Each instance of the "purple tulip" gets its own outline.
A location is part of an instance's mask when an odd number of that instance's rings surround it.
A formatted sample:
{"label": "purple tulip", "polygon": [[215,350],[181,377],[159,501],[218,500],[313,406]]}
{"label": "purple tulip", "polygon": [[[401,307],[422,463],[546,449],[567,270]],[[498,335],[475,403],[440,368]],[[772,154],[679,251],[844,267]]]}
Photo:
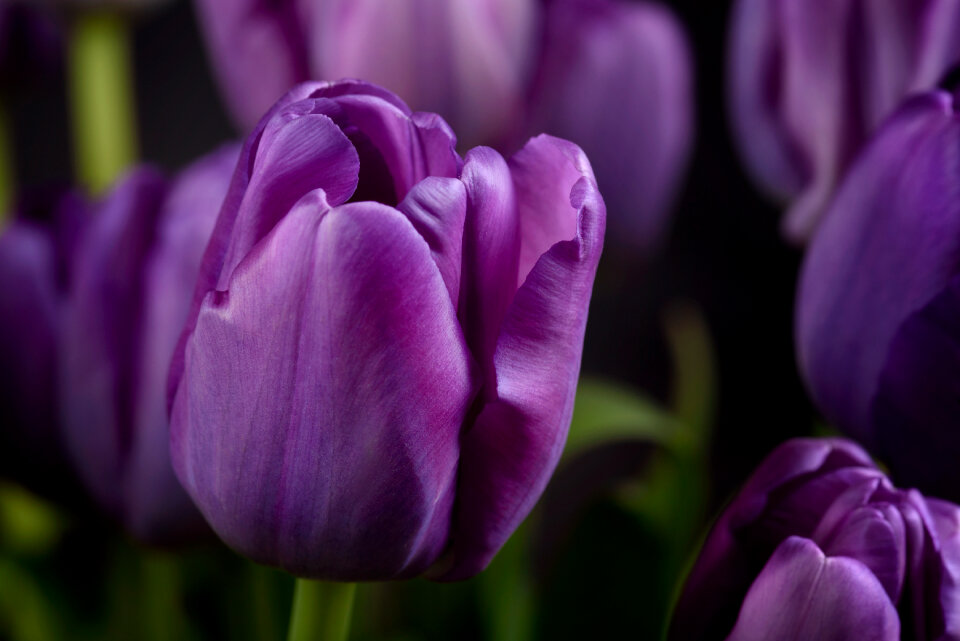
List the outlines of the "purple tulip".
{"label": "purple tulip", "polygon": [[401,578],[425,572],[444,580],[466,578],[484,567],[536,502],[560,456],[571,415],[591,288],[602,245],[605,211],[586,157],[574,144],[547,136],[536,137],[507,162],[491,148],[476,148],[460,161],[451,129],[435,114],[413,113],[393,94],[369,84],[349,81],[298,85],[267,114],[248,139],[205,257],[181,348],[171,367],[171,452],[178,477],[220,537],[242,554],[302,576],[341,580]]}
{"label": "purple tulip", "polygon": [[568,138],[584,148],[595,163],[599,183],[610,204],[618,239],[637,248],[651,250],[664,235],[667,211],[686,163],[692,128],[691,64],[686,40],[680,25],[667,10],[651,3],[621,0],[311,0],[198,0],[198,10],[215,67],[234,116],[245,127],[251,127],[275,100],[295,82],[315,78],[360,78],[383,85],[416,109],[439,113],[457,131],[464,149],[482,143],[508,155],[532,135],[542,132]]}
{"label": "purple tulip", "polygon": [[73,482],[59,432],[58,409],[58,347],[61,328],[61,310],[68,286],[67,267],[86,217],[86,204],[75,194],[52,190],[20,206],[20,213],[0,232],[0,363],[4,363],[0,375],[0,473],[46,496],[68,500],[75,497],[64,486]]}
{"label": "purple tulip", "polygon": [[957,427],[960,411],[956,402],[960,369],[956,346],[960,335],[958,300],[960,238],[960,122],[953,97],[938,91],[913,97],[883,126],[848,173],[808,251],[798,288],[796,334],[799,363],[814,400],[833,423],[859,440],[891,466],[896,478],[919,488],[954,500],[960,499],[960,431]]}
{"label": "purple tulip", "polygon": [[65,439],[79,474],[96,500],[137,538],[152,543],[178,542],[204,531],[203,521],[173,474],[168,453],[168,423],[165,393],[167,369],[189,308],[199,264],[225,194],[239,151],[237,146],[227,146],[198,161],[170,183],[151,169],[136,169],[123,178],[94,211],[72,265],[72,284],[64,315],[61,382],[62,416]]}
{"label": "purple tulip", "polygon": [[729,56],[729,106],[733,128],[748,169],[762,188],[791,204],[785,218],[785,232],[795,240],[805,241],[817,226],[847,166],[876,129],[910,91],[933,89],[960,59],[960,5],[950,0],[738,0],[733,11]]}
{"label": "purple tulip", "polygon": [[960,507],[923,496],[915,490],[897,490],[857,445],[842,439],[795,439],[780,446],[762,463],[714,525],[689,576],[675,610],[668,638],[672,641],[833,639],[848,641],[960,639],[960,528]]}

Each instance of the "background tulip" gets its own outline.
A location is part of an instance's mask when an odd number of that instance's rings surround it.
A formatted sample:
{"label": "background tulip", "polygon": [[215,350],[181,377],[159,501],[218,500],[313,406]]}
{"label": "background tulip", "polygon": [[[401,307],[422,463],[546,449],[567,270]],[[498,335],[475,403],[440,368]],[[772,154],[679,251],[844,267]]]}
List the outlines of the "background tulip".
{"label": "background tulip", "polygon": [[507,162],[493,149],[477,148],[460,161],[452,132],[436,114],[413,113],[393,95],[370,84],[344,82],[298,85],[269,112],[246,141],[231,188],[206,253],[182,349],[173,361],[171,450],[177,474],[217,534],[245,556],[312,578],[351,580],[407,577],[431,569],[433,578],[460,579],[481,570],[533,506],[559,458],[570,419],[592,283],[601,248],[605,212],[586,158],[574,144],[548,137],[535,138]]}
{"label": "background tulip", "polygon": [[858,439],[890,465],[897,479],[952,499],[960,498],[960,472],[955,462],[960,454],[960,432],[957,428],[956,381],[960,371],[954,346],[960,327],[956,309],[957,254],[960,249],[960,206],[956,188],[960,167],[956,149],[960,141],[960,127],[953,99],[946,93],[930,93],[909,100],[881,130],[849,172],[809,250],[799,284],[796,315],[796,339],[800,366],[814,399],[831,421]]}
{"label": "background tulip", "polygon": [[744,161],[760,187],[790,204],[784,223],[785,232],[795,240],[805,241],[817,226],[847,166],[875,130],[909,92],[934,88],[960,59],[960,10],[955,2],[932,0],[913,2],[858,0],[738,0],[733,9],[729,47],[729,107],[731,121]]}
{"label": "background tulip", "polygon": [[75,194],[52,190],[21,205],[21,212],[0,232],[0,361],[4,365],[0,373],[0,473],[46,495],[62,499],[71,493],[63,487],[73,482],[59,432],[57,391],[58,367],[57,363],[62,311],[69,275],[67,268],[86,217],[86,203]]}
{"label": "background tulip", "polygon": [[618,238],[631,248],[652,249],[663,238],[667,211],[687,160],[693,119],[690,60],[684,32],[669,10],[653,4],[618,0],[407,0],[385,4],[374,0],[285,0],[267,5],[255,0],[198,0],[198,12],[229,108],[244,127],[250,127],[293,82],[316,78],[357,77],[383,85],[416,109],[439,113],[457,132],[463,149],[482,143],[511,154],[530,136],[544,132],[567,138],[582,146],[594,161],[600,186],[607,196]]}
{"label": "background tulip", "polygon": [[960,547],[956,525],[960,510],[956,505],[895,488],[856,444],[840,439],[794,439],[779,447],[761,464],[714,525],[689,576],[675,611],[669,638],[675,640],[818,639],[881,640],[954,638],[959,632],[954,614],[960,606],[957,569]]}
{"label": "background tulip", "polygon": [[199,263],[236,161],[238,150],[235,146],[222,148],[194,164],[169,183],[152,169],[137,169],[128,174],[95,210],[72,265],[72,286],[65,309],[61,388],[65,437],[74,462],[92,495],[139,539],[162,543],[177,541],[202,530],[203,521],[174,477],[169,461],[165,385],[170,358],[186,316]]}

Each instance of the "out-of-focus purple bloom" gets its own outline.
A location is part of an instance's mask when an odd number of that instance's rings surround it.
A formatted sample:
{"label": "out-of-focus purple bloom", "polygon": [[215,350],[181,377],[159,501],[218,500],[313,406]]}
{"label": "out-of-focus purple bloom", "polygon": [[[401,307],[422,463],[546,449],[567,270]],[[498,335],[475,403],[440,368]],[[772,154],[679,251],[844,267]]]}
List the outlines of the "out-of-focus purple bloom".
{"label": "out-of-focus purple bloom", "polygon": [[67,267],[86,216],[86,204],[75,194],[55,189],[21,204],[20,211],[0,234],[0,363],[4,363],[0,375],[0,474],[43,494],[58,499],[74,498],[63,486],[73,481],[59,434],[57,359],[61,321],[61,310],[68,285]]}
{"label": "out-of-focus purple bloom", "polygon": [[848,641],[960,639],[960,623],[955,615],[960,607],[960,507],[942,500],[926,498],[914,490],[897,490],[856,444],[840,439],[795,439],[784,444],[767,457],[714,525],[690,574],[674,612],[670,633],[670,641],[833,639]]}
{"label": "out-of-focus purple bloom", "polygon": [[928,492],[960,500],[960,441],[958,391],[960,387],[960,360],[957,347],[960,336],[960,187],[960,122],[953,97],[936,91],[911,98],[879,131],[848,173],[810,247],[802,271],[797,300],[796,335],[799,362],[813,398],[831,421],[859,440],[891,466],[896,478]]}
{"label": "out-of-focus purple bloom", "polygon": [[544,132],[567,138],[582,146],[594,161],[600,186],[608,198],[617,235],[627,244],[650,250],[663,235],[668,207],[686,163],[692,128],[691,64],[681,26],[663,6],[621,0],[305,0],[197,0],[213,61],[230,107],[239,123],[250,128],[274,101],[297,80],[355,77],[381,84],[416,109],[439,113],[452,125],[465,149],[481,143],[510,154],[531,135]]}
{"label": "out-of-focus purple bloom", "polygon": [[490,148],[475,148],[461,162],[450,127],[435,114],[413,113],[393,94],[363,82],[301,84],[280,101],[249,136],[205,257],[183,343],[171,366],[171,450],[176,473],[219,536],[243,554],[303,576],[345,580],[400,578],[425,572],[444,580],[464,578],[483,568],[535,503],[558,460],[570,420],[592,283],[602,244],[605,211],[587,159],[576,145],[547,136],[536,137],[508,161]]}
{"label": "out-of-focus purple bloom", "polygon": [[135,169],[122,179],[95,209],[72,264],[72,282],[64,313],[61,379],[62,417],[65,439],[79,474],[96,500],[140,540],[157,543],[178,542],[203,531],[203,521],[174,476],[168,453],[168,425],[165,392],[169,363],[186,318],[201,258],[228,186],[239,151],[236,145],[223,148],[198,161],[170,182],[151,169]]}
{"label": "out-of-focus purple bloom", "polygon": [[733,9],[729,55],[729,105],[733,128],[748,168],[762,188],[791,203],[784,222],[786,233],[795,240],[805,241],[817,226],[847,166],[876,129],[909,92],[933,89],[960,59],[960,5],[950,0],[919,0],[911,3],[897,0],[738,0]]}

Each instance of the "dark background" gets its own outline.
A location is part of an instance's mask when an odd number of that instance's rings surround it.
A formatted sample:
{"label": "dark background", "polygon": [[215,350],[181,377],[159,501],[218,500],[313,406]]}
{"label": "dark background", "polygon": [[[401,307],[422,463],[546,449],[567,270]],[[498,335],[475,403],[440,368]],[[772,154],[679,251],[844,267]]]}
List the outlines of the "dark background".
{"label": "dark background", "polygon": [[[710,477],[711,506],[717,508],[769,450],[788,437],[810,433],[815,416],[796,371],[792,340],[792,313],[795,282],[801,254],[779,237],[779,206],[764,200],[745,176],[730,137],[725,108],[725,47],[729,3],[679,0],[670,3],[687,27],[696,63],[696,133],[689,170],[677,201],[671,231],[658,256],[641,261],[613,252],[605,255],[598,275],[585,346],[583,373],[613,377],[664,400],[669,390],[670,361],[661,331],[664,305],[680,299],[693,300],[706,315],[718,362],[719,405],[713,435]],[[134,34],[136,93],[143,159],[172,171],[239,134],[230,125],[209,69],[189,1],[177,0],[138,18]],[[613,505],[600,501],[588,509],[543,589],[544,607],[538,626],[543,638],[647,638],[643,618],[663,605],[644,606],[644,570],[658,561],[644,543],[646,534]],[[71,180],[70,143],[63,70],[20,90],[12,102],[18,172],[24,192]],[[452,638],[449,627],[434,638]],[[457,620],[469,630],[470,615]]]}

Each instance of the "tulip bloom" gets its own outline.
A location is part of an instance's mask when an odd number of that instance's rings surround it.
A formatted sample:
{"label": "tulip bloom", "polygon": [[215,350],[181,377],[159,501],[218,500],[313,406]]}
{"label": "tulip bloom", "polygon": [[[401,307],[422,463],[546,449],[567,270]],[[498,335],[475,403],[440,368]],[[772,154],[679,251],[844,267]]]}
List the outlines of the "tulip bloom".
{"label": "tulip bloom", "polygon": [[182,345],[171,366],[171,452],[178,477],[220,537],[242,554],[305,577],[339,580],[377,580],[417,575],[430,568],[434,578],[459,580],[481,570],[533,506],[560,457],[571,415],[591,288],[602,245],[605,211],[586,157],[574,144],[546,136],[535,138],[507,162],[491,148],[476,148],[460,161],[451,129],[435,114],[413,113],[393,94],[369,84],[346,82],[298,85],[271,110],[248,138],[204,261]]}
{"label": "tulip bloom", "polygon": [[510,154],[531,135],[545,132],[572,140],[586,151],[595,164],[598,181],[611,209],[618,239],[641,249],[651,249],[664,234],[667,211],[686,163],[692,128],[691,62],[684,33],[672,14],[656,4],[623,0],[281,0],[267,4],[254,0],[198,0],[199,19],[205,30],[211,56],[229,105],[239,123],[250,128],[274,101],[295,82],[318,78],[364,78],[396,93],[413,108],[438,113],[453,126],[465,148],[484,143]]}
{"label": "tulip bloom", "polygon": [[877,641],[952,639],[960,636],[960,623],[955,616],[960,606],[960,540],[957,525],[960,520],[960,508],[954,504],[893,487],[858,446],[842,439],[796,439],[779,446],[758,468],[712,528],[678,601],[668,637],[671,641],[832,639]]}
{"label": "tulip bloom", "polygon": [[61,393],[64,436],[75,466],[93,497],[139,539],[158,543],[177,542],[204,530],[203,521],[174,476],[168,453],[168,425],[165,392],[169,362],[188,311],[199,264],[222,201],[239,152],[236,146],[224,148],[197,162],[170,183],[150,169],[136,169],[123,178],[92,214],[71,266],[72,282],[64,313],[61,359]]}
{"label": "tulip bloom", "polygon": [[960,143],[960,125],[954,97],[937,91],[912,98],[888,121],[850,170],[809,249],[802,271],[797,297],[796,336],[799,364],[814,399],[830,421],[862,442],[890,466],[897,479],[947,498],[960,500],[960,434],[956,391],[960,368],[955,346],[960,333],[960,316],[957,311],[960,244],[960,167],[956,151]]}
{"label": "tulip bloom", "polygon": [[61,310],[69,283],[67,268],[86,216],[86,204],[76,194],[51,192],[43,203],[39,200],[7,224],[0,235],[0,363],[4,363],[0,375],[0,473],[46,496],[66,499],[71,493],[62,486],[73,482],[59,433],[58,394],[58,348],[61,329]]}
{"label": "tulip bloom", "polygon": [[747,168],[764,190],[791,204],[785,218],[785,232],[795,240],[805,241],[816,228],[846,168],[880,123],[889,115],[909,92],[933,89],[960,59],[960,7],[954,2],[939,0],[898,1],[880,0],[738,0],[733,11],[729,49],[729,106],[734,132]]}

